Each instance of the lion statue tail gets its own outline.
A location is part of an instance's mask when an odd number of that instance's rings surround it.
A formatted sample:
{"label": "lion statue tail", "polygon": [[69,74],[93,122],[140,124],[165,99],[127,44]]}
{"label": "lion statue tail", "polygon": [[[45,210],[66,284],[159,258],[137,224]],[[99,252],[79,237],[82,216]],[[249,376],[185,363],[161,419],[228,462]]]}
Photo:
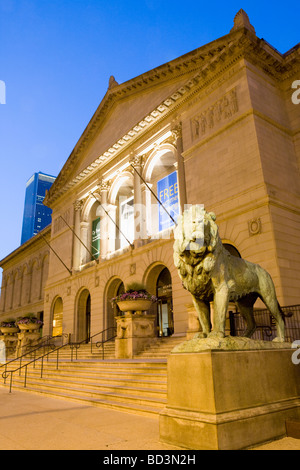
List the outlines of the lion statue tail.
{"label": "lion statue tail", "polygon": [[283,311],[278,301],[277,302],[278,308],[281,314],[282,318],[285,324],[285,319],[287,316]]}

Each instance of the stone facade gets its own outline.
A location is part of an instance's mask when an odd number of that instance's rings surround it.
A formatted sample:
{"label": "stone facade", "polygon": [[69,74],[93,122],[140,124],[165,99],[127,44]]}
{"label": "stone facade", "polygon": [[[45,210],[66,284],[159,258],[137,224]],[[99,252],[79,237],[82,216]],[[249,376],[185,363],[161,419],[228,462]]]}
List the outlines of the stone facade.
{"label": "stone facade", "polygon": [[[52,249],[38,236],[2,260],[3,278],[0,313],[3,318],[24,310],[44,312],[44,334],[52,334],[55,317],[61,322],[61,331],[81,340],[115,324],[115,313],[110,302],[122,284],[142,280],[153,295],[161,289],[161,315],[166,315],[164,334],[187,332],[191,299],[189,293],[183,289],[173,262],[173,230],[158,231],[159,205],[153,193],[157,194],[158,184],[165,176],[177,171],[177,182],[169,190],[169,196],[178,196],[179,211],[187,204],[204,204],[205,208],[216,213],[222,241],[235,247],[242,257],[263,266],[272,275],[280,303],[284,305],[299,304],[300,252],[300,187],[299,183],[300,147],[300,106],[292,102],[292,83],[300,77],[300,49],[298,45],[283,55],[257,36],[245,13],[239,11],[230,34],[120,85],[112,78],[107,92],[47,195],[44,202],[53,210],[51,230],[45,232]],[[95,244],[96,222],[100,233],[100,242]],[[126,213],[131,223],[130,227],[123,224]],[[158,314],[155,305],[150,313]],[[158,317],[157,328],[163,330]]]}
{"label": "stone facade", "polygon": [[44,305],[44,292],[45,286],[48,276],[50,247],[46,244],[50,242],[50,227],[43,229],[42,232],[25,243],[19,248],[6,257],[2,262],[3,271],[0,306],[1,319],[14,318],[32,313],[39,317],[43,317]]}

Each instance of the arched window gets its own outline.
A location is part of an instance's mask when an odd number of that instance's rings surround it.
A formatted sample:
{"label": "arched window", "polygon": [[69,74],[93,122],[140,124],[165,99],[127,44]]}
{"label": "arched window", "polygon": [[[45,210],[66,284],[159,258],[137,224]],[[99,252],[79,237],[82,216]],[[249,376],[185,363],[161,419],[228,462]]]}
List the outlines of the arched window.
{"label": "arched window", "polygon": [[88,289],[84,288],[80,293],[77,299],[77,341],[84,341],[89,342],[90,338],[91,330],[91,298],[90,293]]}
{"label": "arched window", "polygon": [[228,243],[223,243],[224,248],[232,255],[237,257],[241,258],[241,256],[238,250],[232,245]]}
{"label": "arched window", "polygon": [[[83,265],[93,260],[98,258],[100,254],[100,238],[101,240],[100,227],[101,205],[94,197],[90,197],[87,201],[83,209],[82,214],[82,218],[80,224],[80,237],[82,244],[79,245],[80,254],[80,264]],[[76,259],[76,255],[74,255],[74,259]]]}
{"label": "arched window", "polygon": [[171,145],[165,145],[151,154],[145,166],[145,173],[146,181],[150,183],[152,189],[162,204],[160,204],[150,192],[146,193],[147,229],[147,233],[152,236],[174,226],[173,218],[176,222],[179,212],[179,190],[177,170],[177,162],[174,149]]}
{"label": "arched window", "polygon": [[62,335],[63,329],[63,302],[61,297],[57,297],[55,301],[53,307],[53,321],[52,336],[58,336]]}
{"label": "arched window", "polygon": [[115,236],[115,240],[114,249],[116,250],[124,248],[134,242],[134,203],[133,182],[133,178],[132,174],[126,172],[120,176],[113,184],[110,196],[110,200],[115,209],[115,213],[113,214],[111,209],[110,213],[115,222],[114,232]]}
{"label": "arched window", "polygon": [[100,212],[101,208],[99,204],[100,203],[95,202],[95,203],[92,207],[90,214],[90,218],[89,222],[90,226],[90,231],[89,236],[90,240],[91,252],[94,259],[98,259],[100,255]]}
{"label": "arched window", "polygon": [[155,262],[150,266],[144,279],[144,282],[147,287],[148,292],[152,293],[158,297],[158,302],[153,303],[150,310],[151,315],[156,315],[157,334],[160,337],[173,335],[174,331],[173,304],[172,281],[170,270],[163,264],[159,262]]}
{"label": "arched window", "polygon": [[105,329],[110,329],[107,334],[110,335],[111,333],[111,329],[116,326],[116,317],[121,313],[117,305],[112,305],[111,299],[125,292],[124,284],[120,278],[115,278],[109,282],[105,290],[104,300],[105,322]]}
{"label": "arched window", "polygon": [[159,336],[171,336],[174,332],[173,308],[172,295],[172,282],[170,272],[166,267],[160,273],[157,280],[156,287],[156,294],[159,300],[158,320],[159,330]]}

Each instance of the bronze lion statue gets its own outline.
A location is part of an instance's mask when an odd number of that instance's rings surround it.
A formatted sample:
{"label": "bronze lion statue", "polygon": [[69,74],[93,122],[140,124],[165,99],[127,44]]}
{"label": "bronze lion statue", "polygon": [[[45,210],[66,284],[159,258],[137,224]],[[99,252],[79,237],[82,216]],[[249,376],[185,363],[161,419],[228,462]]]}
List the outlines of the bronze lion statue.
{"label": "bronze lion statue", "polygon": [[[244,336],[251,337],[256,328],[253,312],[253,306],[258,297],[262,300],[276,321],[277,335],[274,341],[284,342],[284,322],[283,315],[276,297],[275,288],[270,275],[260,266],[230,254],[224,247],[219,236],[215,213],[207,213],[201,205],[193,205],[180,216],[174,232],[174,260],[184,287],[191,293],[201,326],[203,337],[212,336],[225,337],[225,320],[229,302],[234,302],[248,325]],[[211,325],[210,310],[210,304],[213,300],[214,309],[213,330]]]}

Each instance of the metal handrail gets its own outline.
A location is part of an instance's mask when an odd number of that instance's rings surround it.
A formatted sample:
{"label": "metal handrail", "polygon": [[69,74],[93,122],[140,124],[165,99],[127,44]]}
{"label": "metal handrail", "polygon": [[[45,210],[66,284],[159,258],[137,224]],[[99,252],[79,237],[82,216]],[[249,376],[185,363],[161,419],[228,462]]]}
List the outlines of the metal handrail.
{"label": "metal handrail", "polygon": [[[71,363],[73,360],[73,350],[76,349],[76,361],[77,359],[77,350],[79,349],[80,345],[100,334],[102,334],[103,339],[103,334],[112,328],[116,331],[116,327],[110,327],[91,336],[79,342],[71,342],[70,340],[65,344],[43,354],[43,355],[33,359],[25,364],[22,365],[21,362],[19,367],[13,370],[7,370],[7,364],[14,361],[14,360],[7,362],[9,363],[4,364],[5,369],[2,375],[5,385],[6,381],[10,373],[10,384],[9,391],[11,394],[13,373],[19,371],[19,377],[21,374],[21,369],[25,368],[24,388],[26,388],[27,376],[27,366],[33,363],[35,369],[35,363],[41,359],[41,372],[40,379],[43,375],[43,370],[44,358],[49,356],[50,354],[57,353],[56,362],[56,368],[58,371],[59,355],[59,351],[64,348],[70,345],[71,353]],[[98,348],[97,344],[101,345],[117,336],[113,334],[113,336],[105,340],[100,341],[95,344]],[[103,352],[103,358],[104,356],[104,350]],[[24,354],[27,355],[28,353]]]}
{"label": "metal handrail", "polygon": [[[97,342],[96,343],[96,347],[98,348],[102,347],[102,361],[104,358],[104,344],[110,341],[115,338],[116,338],[117,334],[117,327],[110,327],[100,333],[102,333],[102,340]],[[111,330],[112,328],[113,334],[113,335],[105,340],[103,340],[103,333],[108,331]],[[92,352],[92,348],[91,346],[91,350]]]}
{"label": "metal handrail", "polygon": [[[76,361],[77,359],[77,352],[81,345],[90,342],[91,348],[91,354],[93,351],[93,343],[92,339],[101,334],[102,336],[102,340],[95,343],[96,347],[100,347],[102,344],[107,342],[115,338],[116,336],[116,327],[109,327],[105,329],[91,336],[90,336],[79,342],[70,342],[70,345],[71,349],[75,349],[76,351]],[[103,335],[111,330],[113,330],[113,335],[107,339],[103,341]]]}
{"label": "metal handrail", "polygon": [[[43,342],[35,346],[31,346],[31,349],[27,350],[25,353],[10,360],[0,365],[0,368],[4,367],[13,362],[20,360],[20,366],[22,362],[22,358],[33,353],[34,353],[35,356],[36,351],[44,347],[44,351],[46,346],[52,347],[52,346],[56,347],[49,342],[51,341],[49,340],[58,338],[58,336],[54,336],[46,335],[37,341],[41,341],[39,340],[45,338],[47,339]],[[65,334],[60,336],[63,340],[64,337],[69,337],[67,336],[69,335]]]}
{"label": "metal handrail", "polygon": [[26,388],[27,374],[27,366],[33,363],[35,364],[37,361],[41,359],[41,374],[40,378],[42,378],[43,372],[43,363],[44,357],[48,356],[53,353],[57,351],[57,367],[56,367],[58,370],[58,364],[59,350],[69,345],[69,343],[66,343],[66,344],[59,347],[51,351],[49,351],[43,355],[28,362],[13,370],[8,370],[5,367],[5,371],[1,374],[4,379],[4,385],[10,373],[10,384],[9,391],[11,394],[13,372],[14,373],[18,371],[19,371],[19,377],[21,374],[21,369],[25,368],[25,373],[24,388]]}

